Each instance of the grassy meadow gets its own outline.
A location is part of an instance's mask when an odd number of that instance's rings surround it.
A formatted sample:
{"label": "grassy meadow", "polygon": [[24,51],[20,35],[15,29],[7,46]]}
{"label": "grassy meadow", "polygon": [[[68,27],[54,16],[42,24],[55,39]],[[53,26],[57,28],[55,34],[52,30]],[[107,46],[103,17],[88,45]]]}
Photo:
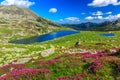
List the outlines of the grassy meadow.
{"label": "grassy meadow", "polygon": [[[0,80],[27,80],[25,79],[32,80],[120,80],[120,53],[118,49],[120,49],[120,31],[112,31],[111,33],[115,34],[115,36],[113,37],[109,37],[101,36],[98,34],[110,33],[110,32],[90,31],[81,31],[80,33],[67,36],[59,38],[49,41],[39,43],[27,44],[13,44],[5,42],[1,42],[0,45]],[[42,51],[50,48],[54,46],[55,53],[47,57],[42,57],[41,54]],[[33,58],[28,62],[23,64],[19,63],[15,64],[11,64],[16,60],[24,58]],[[117,48],[117,52],[111,52],[112,47],[113,48]],[[80,43],[80,45],[76,47],[75,48],[75,44],[78,40]]]}

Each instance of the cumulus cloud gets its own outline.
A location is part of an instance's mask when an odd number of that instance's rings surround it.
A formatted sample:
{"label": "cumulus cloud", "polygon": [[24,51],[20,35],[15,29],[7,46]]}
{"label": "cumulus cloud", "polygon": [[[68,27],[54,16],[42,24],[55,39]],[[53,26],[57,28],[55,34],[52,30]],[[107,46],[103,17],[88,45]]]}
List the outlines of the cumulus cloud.
{"label": "cumulus cloud", "polygon": [[[101,11],[96,11],[98,12],[93,12],[92,11],[91,16],[85,17],[86,20],[92,20],[96,19],[97,20],[103,20],[104,18],[104,20],[109,18],[113,18],[113,16],[109,16],[112,15],[112,12],[108,11],[110,12],[105,12],[105,13]],[[103,17],[103,16],[107,16],[108,17]],[[115,18],[116,17],[114,17],[114,18]]]}
{"label": "cumulus cloud", "polygon": [[112,5],[120,5],[120,2],[117,0],[93,0],[93,2],[88,4],[88,6],[101,7],[107,6],[111,4]]}
{"label": "cumulus cloud", "polygon": [[88,20],[112,20],[110,21],[115,20],[120,18],[120,14],[115,14],[117,15],[109,15],[105,17],[101,16],[89,16],[84,19]]}
{"label": "cumulus cloud", "polygon": [[89,20],[97,19],[102,20],[103,18],[102,13],[101,15],[97,15],[89,16],[84,19]]}
{"label": "cumulus cloud", "polygon": [[97,19],[102,20],[103,18],[103,16],[98,16]]}
{"label": "cumulus cloud", "polygon": [[115,14],[117,15],[110,15],[104,18],[104,19],[111,20],[115,20],[119,18],[120,18],[120,14]]}
{"label": "cumulus cloud", "polygon": [[21,7],[30,7],[30,6],[35,4],[35,2],[31,2],[28,0],[5,0],[1,2],[1,5],[7,5],[5,6],[10,5],[15,5]]}
{"label": "cumulus cloud", "polygon": [[57,9],[56,8],[53,8],[49,9],[49,12],[52,13],[56,13],[57,11]]}
{"label": "cumulus cloud", "polygon": [[68,23],[73,24],[80,23],[80,19],[77,17],[68,17],[64,19],[60,19],[59,22],[64,23]]}
{"label": "cumulus cloud", "polygon": [[93,19],[103,20],[103,16],[99,16],[95,17],[91,16],[89,16],[84,19],[89,20],[95,20]]}
{"label": "cumulus cloud", "polygon": [[81,20],[79,18],[75,17],[69,17],[64,19],[67,21],[72,22],[79,22]]}
{"label": "cumulus cloud", "polygon": [[112,12],[106,12],[108,13],[104,13],[107,14],[112,14]]}
{"label": "cumulus cloud", "polygon": [[89,16],[84,19],[88,20],[92,20],[96,18],[95,17]]}
{"label": "cumulus cloud", "polygon": [[103,12],[99,11],[92,13],[92,15],[96,15],[99,16],[105,14]]}
{"label": "cumulus cloud", "polygon": [[99,11],[95,12],[90,13],[94,16],[98,16],[105,15],[109,15],[113,13],[109,11],[110,12],[107,12],[103,13],[102,11]]}

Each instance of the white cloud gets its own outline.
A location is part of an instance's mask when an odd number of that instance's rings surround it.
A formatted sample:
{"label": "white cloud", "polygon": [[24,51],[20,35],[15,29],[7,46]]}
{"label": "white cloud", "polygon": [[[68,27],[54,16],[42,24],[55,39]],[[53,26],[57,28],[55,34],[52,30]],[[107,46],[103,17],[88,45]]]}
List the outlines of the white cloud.
{"label": "white cloud", "polygon": [[96,15],[99,16],[105,14],[103,12],[99,11],[92,13],[92,15]]}
{"label": "white cloud", "polygon": [[107,14],[112,14],[112,12],[106,12],[108,13],[104,13]]}
{"label": "white cloud", "polygon": [[56,8],[53,8],[49,9],[49,12],[52,13],[56,13],[57,11],[57,9]]}
{"label": "white cloud", "polygon": [[109,15],[105,17],[101,16],[89,16],[84,19],[88,20],[115,20],[119,18],[120,18],[120,14],[115,14],[117,15]]}
{"label": "white cloud", "polygon": [[116,19],[115,18],[115,16],[111,15],[108,16],[103,19],[110,20]]}
{"label": "white cloud", "polygon": [[31,2],[28,0],[5,0],[1,2],[1,5],[7,5],[5,6],[10,5],[15,5],[21,7],[30,7],[30,6],[35,4],[35,2]]}
{"label": "white cloud", "polygon": [[96,12],[95,12],[90,13],[94,16],[99,16],[107,14],[108,15],[112,14],[112,12],[108,11],[110,12],[103,13],[102,11],[98,11]]}
{"label": "white cloud", "polygon": [[116,3],[112,5],[120,5],[120,2],[116,2],[118,3]]}
{"label": "white cloud", "polygon": [[72,22],[80,22],[80,19],[76,17],[69,17],[64,19],[67,21]]}
{"label": "white cloud", "polygon": [[102,20],[103,18],[103,16],[99,16],[101,15],[97,16],[93,17],[95,16],[89,16],[84,19],[88,20],[92,20],[97,19]]}
{"label": "white cloud", "polygon": [[119,18],[120,18],[120,14],[117,14],[116,17]]}
{"label": "white cloud", "polygon": [[104,18],[102,16],[98,16],[97,19],[102,20]]}
{"label": "white cloud", "polygon": [[[109,12],[102,13],[104,12],[101,11],[96,11],[98,12],[93,12],[91,13],[92,15],[84,18],[87,20],[114,20],[120,18],[120,14],[114,15],[111,14],[113,13],[109,11]],[[103,16],[104,16],[104,17],[103,18]],[[106,16],[106,17],[105,18],[105,16]]]}
{"label": "white cloud", "polygon": [[120,18],[120,14],[115,14],[117,15],[110,15],[104,18],[104,19],[111,20],[115,20],[119,18]]}
{"label": "white cloud", "polygon": [[84,19],[88,20],[92,20],[96,17],[89,16]]}
{"label": "white cloud", "polygon": [[88,6],[101,7],[107,6],[111,4],[114,5],[120,5],[120,2],[117,0],[93,0],[93,2],[88,4]]}
{"label": "white cloud", "polygon": [[68,18],[60,19],[59,21],[60,23],[64,23],[75,24],[80,23],[80,19],[77,17],[66,17]]}

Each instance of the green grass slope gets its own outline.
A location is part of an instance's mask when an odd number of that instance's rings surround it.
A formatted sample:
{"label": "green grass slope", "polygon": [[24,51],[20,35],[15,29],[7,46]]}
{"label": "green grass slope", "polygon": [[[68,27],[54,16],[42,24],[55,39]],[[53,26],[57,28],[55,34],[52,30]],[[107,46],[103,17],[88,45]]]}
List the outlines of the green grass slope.
{"label": "green grass slope", "polygon": [[[29,79],[30,80],[109,80],[119,80],[120,78],[120,53],[118,49],[117,52],[115,52],[110,50],[114,47],[120,48],[120,43],[119,39],[120,33],[119,31],[113,31],[112,33],[116,34],[115,35],[114,37],[109,37],[99,36],[99,34],[107,33],[109,32],[87,31],[81,31],[81,33],[71,35],[63,37],[53,40],[40,43],[28,44],[29,45],[19,44],[0,43],[0,79],[3,80],[14,80],[12,79],[18,80],[22,79],[23,80]],[[41,56],[41,51],[45,50],[50,48],[52,45],[55,49],[55,53],[45,58]],[[18,64],[11,64],[14,62],[18,60],[18,59],[22,59],[24,58],[32,58],[32,60],[26,63],[22,64],[16,63]],[[75,45],[76,41],[80,41],[81,45],[77,47],[75,47]],[[5,32],[8,30],[4,31],[0,31]],[[95,53],[99,53],[100,54],[95,54]]]}

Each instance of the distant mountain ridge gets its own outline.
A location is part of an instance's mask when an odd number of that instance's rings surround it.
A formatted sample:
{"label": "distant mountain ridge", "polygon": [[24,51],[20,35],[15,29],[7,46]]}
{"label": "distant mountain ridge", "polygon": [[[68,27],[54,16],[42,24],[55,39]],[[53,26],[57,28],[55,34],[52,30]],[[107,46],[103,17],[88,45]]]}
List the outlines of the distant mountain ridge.
{"label": "distant mountain ridge", "polygon": [[23,8],[12,5],[10,6],[4,6],[0,5],[0,37],[2,40],[2,42],[4,38],[6,41],[6,38],[9,39],[7,38],[12,39],[17,39],[25,37],[35,36],[40,35],[51,32],[59,30],[61,27],[61,26],[49,20],[43,18],[37,15],[29,9],[27,8]]}
{"label": "distant mountain ridge", "polygon": [[79,24],[61,24],[64,26],[72,28],[78,30],[89,30],[102,31],[115,31],[113,30],[117,31],[115,30],[120,30],[120,19],[118,19],[114,21],[107,21],[99,23],[88,22]]}

